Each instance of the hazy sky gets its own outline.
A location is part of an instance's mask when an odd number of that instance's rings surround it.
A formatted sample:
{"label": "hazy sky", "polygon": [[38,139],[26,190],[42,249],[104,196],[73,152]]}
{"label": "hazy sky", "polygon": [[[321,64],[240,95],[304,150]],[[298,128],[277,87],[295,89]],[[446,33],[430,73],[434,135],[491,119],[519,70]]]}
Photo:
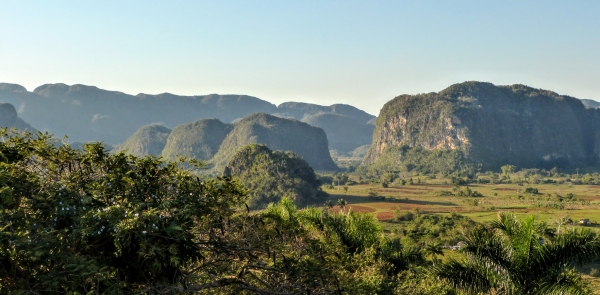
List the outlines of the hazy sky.
{"label": "hazy sky", "polygon": [[397,95],[439,91],[452,84],[470,80],[485,81],[500,85],[519,83],[581,98],[600,100],[600,1],[449,1],[305,1],[105,1],[0,1],[0,82],[21,84],[29,90],[46,83],[85,84],[132,94],[169,92],[183,95],[218,94],[248,94],[278,104],[285,101],[301,101],[322,104],[347,103],[377,115],[383,104]]}

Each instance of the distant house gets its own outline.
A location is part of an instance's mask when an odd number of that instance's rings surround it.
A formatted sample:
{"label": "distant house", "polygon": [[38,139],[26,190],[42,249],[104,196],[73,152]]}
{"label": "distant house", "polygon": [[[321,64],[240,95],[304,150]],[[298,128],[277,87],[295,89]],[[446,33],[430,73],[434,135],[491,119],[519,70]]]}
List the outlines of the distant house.
{"label": "distant house", "polygon": [[579,223],[583,225],[588,225],[590,224],[590,220],[588,219],[580,219]]}

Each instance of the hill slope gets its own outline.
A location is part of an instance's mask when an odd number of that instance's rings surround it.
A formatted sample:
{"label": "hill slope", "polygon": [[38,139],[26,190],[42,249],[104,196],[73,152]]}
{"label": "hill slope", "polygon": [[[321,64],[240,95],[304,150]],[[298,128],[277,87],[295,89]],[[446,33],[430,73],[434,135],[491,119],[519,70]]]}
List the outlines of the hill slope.
{"label": "hill slope", "polygon": [[158,125],[145,125],[139,129],[124,143],[117,148],[116,151],[127,151],[127,152],[140,157],[148,155],[157,156],[161,155],[171,131],[169,128]]}
{"label": "hill slope", "polygon": [[34,133],[38,131],[30,125],[19,117],[15,108],[12,104],[6,103],[0,103],[0,128],[3,127],[9,128],[14,128],[25,131]]}
{"label": "hill slope", "polygon": [[410,170],[421,165],[430,170],[443,170],[447,168],[433,168],[426,163],[432,161],[445,162],[449,167],[465,161],[484,170],[496,169],[505,164],[527,167],[551,168],[556,167],[583,167],[596,164],[598,159],[600,126],[598,111],[585,108],[580,100],[549,91],[531,88],[523,85],[501,86],[478,82],[466,82],[453,85],[438,93],[399,96],[384,105],[377,120],[372,144],[363,164],[367,166],[390,166],[401,163],[403,169]]}
{"label": "hill slope", "polygon": [[352,118],[361,123],[365,123],[374,118],[374,116],[367,113],[350,105],[344,104],[336,104],[329,106],[324,106],[315,104],[299,102],[287,102],[280,104],[277,108],[279,113],[301,120],[308,116],[325,113],[328,114],[335,114],[347,117]]}
{"label": "hill slope", "polygon": [[594,100],[586,99],[581,99],[581,101],[585,106],[591,108],[595,108],[593,109],[600,107],[600,102]]}
{"label": "hill slope", "polygon": [[175,127],[169,137],[161,155],[167,159],[173,160],[180,156],[187,156],[193,158],[204,160],[210,160],[217,152],[223,141],[227,135],[232,129],[232,125],[224,123],[216,119],[203,119],[195,122],[182,124]]}
{"label": "hill slope", "polygon": [[278,106],[278,116],[286,118],[293,118],[300,120],[309,124],[324,129],[329,140],[330,149],[339,152],[348,153],[360,146],[371,143],[373,131],[373,124],[369,124],[375,117],[367,113],[352,106],[344,104],[336,104],[329,106],[323,106],[314,104],[297,102],[286,102]]}

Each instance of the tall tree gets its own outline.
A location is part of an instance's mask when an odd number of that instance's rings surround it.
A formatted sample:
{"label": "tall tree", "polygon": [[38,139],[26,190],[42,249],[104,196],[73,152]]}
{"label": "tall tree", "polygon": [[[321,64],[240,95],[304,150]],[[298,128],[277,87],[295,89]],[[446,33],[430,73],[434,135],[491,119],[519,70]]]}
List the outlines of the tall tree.
{"label": "tall tree", "polygon": [[453,259],[445,263],[439,264],[433,268],[433,273],[449,282],[457,288],[469,293],[516,294],[591,294],[589,286],[573,269],[574,265],[584,263],[600,257],[600,239],[597,234],[587,229],[576,228],[564,229],[559,233],[554,233],[543,223],[536,223],[532,215],[520,221],[514,214],[500,213],[498,219],[488,227],[480,226],[467,233],[465,246],[461,250],[465,255],[465,259],[461,261]]}
{"label": "tall tree", "polygon": [[434,266],[438,261],[438,257],[437,259],[437,255],[444,256],[444,253],[440,242],[433,242],[433,243],[427,244],[424,249],[425,255],[429,256],[433,259],[432,260]]}

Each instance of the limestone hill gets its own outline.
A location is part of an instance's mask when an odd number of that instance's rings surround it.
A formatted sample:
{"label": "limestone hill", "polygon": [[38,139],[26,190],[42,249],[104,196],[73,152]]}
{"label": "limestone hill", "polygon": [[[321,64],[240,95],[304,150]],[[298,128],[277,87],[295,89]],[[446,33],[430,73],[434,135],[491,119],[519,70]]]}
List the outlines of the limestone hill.
{"label": "limestone hill", "polygon": [[336,152],[347,153],[363,145],[371,143],[374,125],[370,123],[375,117],[367,113],[352,106],[343,104],[336,104],[329,106],[323,106],[309,103],[291,102],[287,102],[278,105],[278,116],[286,118],[293,118],[324,129],[328,137],[331,150],[336,150]]}
{"label": "limestone hill", "polygon": [[329,106],[325,106],[307,103],[297,102],[286,102],[278,105],[278,112],[295,118],[299,121],[308,116],[325,113],[330,114],[336,114],[352,118],[361,123],[365,123],[375,117],[374,116],[352,106],[344,104],[336,104]]}
{"label": "limestone hill", "polygon": [[234,154],[225,168],[225,174],[237,177],[249,190],[250,197],[249,204],[252,209],[263,208],[270,203],[278,203],[283,196],[290,198],[298,205],[304,207],[311,203],[321,202],[328,195],[320,189],[321,184],[312,168],[301,158],[293,152],[272,151],[265,145],[252,144],[244,147]]}
{"label": "limestone hill", "polygon": [[507,164],[528,168],[572,168],[598,165],[600,152],[600,112],[593,109],[586,109],[580,100],[545,90],[531,88],[523,85],[501,86],[478,82],[466,82],[454,85],[438,93],[399,96],[384,105],[377,120],[372,144],[363,164],[377,169],[424,170],[431,172],[456,170],[464,163],[483,170],[499,170],[500,166]]}
{"label": "limestone hill", "polygon": [[218,167],[222,167],[226,165],[233,155],[241,148],[250,144],[265,144],[270,150],[292,151],[305,160],[314,170],[335,170],[337,167],[329,155],[328,145],[328,141],[324,131],[320,128],[311,126],[308,124],[291,119],[286,119],[262,113],[254,113],[235,123],[233,129],[223,141],[219,150],[211,162]]}
{"label": "limestone hill", "polygon": [[155,123],[160,123],[165,126],[174,126],[204,118],[218,118],[224,122],[228,122],[255,112],[277,112],[277,106],[258,98],[244,95],[220,95],[180,96],[167,93],[157,95],[139,94],[135,96],[115,91],[108,91],[92,86],[81,85],[49,84],[43,85],[30,92],[19,85],[3,83],[0,86],[0,102],[7,102],[17,106],[22,117],[41,129],[52,133],[59,137],[67,134],[71,140],[84,142],[89,141],[103,141],[109,144],[121,143],[142,126]]}

